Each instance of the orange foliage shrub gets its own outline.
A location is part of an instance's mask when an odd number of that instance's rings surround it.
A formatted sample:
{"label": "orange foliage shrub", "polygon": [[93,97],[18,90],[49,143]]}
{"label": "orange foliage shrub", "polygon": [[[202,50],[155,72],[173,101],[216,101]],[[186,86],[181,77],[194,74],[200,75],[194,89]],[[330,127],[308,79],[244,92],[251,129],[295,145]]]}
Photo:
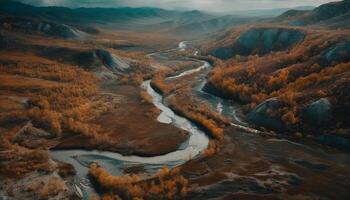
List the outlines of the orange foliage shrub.
{"label": "orange foliage shrub", "polygon": [[144,103],[148,104],[152,104],[152,97],[146,92],[148,91],[142,90],[140,92],[141,101]]}
{"label": "orange foliage shrub", "polygon": [[159,72],[155,74],[151,82],[151,86],[156,90],[159,92],[160,92],[165,95],[169,94],[174,88],[174,85],[169,83],[170,84],[166,84],[165,81],[166,76],[170,73],[172,72],[168,71],[159,71]]}
{"label": "orange foliage shrub", "polygon": [[100,186],[106,190],[108,194],[107,194],[102,198],[111,199],[117,199],[121,197],[123,199],[173,199],[177,196],[181,196],[183,197],[187,195],[187,189],[188,181],[183,177],[179,174],[179,170],[175,169],[174,170],[170,170],[166,167],[158,171],[151,179],[147,180],[141,180],[137,175],[115,176],[111,175],[104,169],[100,167],[94,162],[90,167],[90,174],[97,182]]}
{"label": "orange foliage shrub", "polygon": [[18,152],[15,151],[16,147],[12,147],[12,151],[14,151],[15,155],[15,156],[10,158],[6,163],[2,162],[0,164],[0,174],[4,176],[8,176],[12,178],[17,178],[22,177],[28,173],[32,172],[36,170],[40,170],[49,172],[51,169],[49,161],[49,157],[47,152],[43,150],[29,150]]}
{"label": "orange foliage shrub", "polygon": [[278,74],[277,76],[271,76],[267,84],[268,84],[268,88],[271,88],[271,90],[275,90],[282,87],[286,84],[288,79],[289,73],[289,71],[285,69],[282,69]]}
{"label": "orange foliage shrub", "polygon": [[57,177],[50,177],[48,181],[41,190],[40,193],[40,198],[43,199],[47,199],[50,197],[56,196],[57,195],[64,190],[65,186],[64,182],[60,179]]}
{"label": "orange foliage shrub", "polygon": [[122,200],[118,195],[112,194],[105,194],[102,196],[102,200]]}
{"label": "orange foliage shrub", "polygon": [[211,140],[208,145],[208,148],[204,150],[203,154],[204,154],[205,157],[210,157],[214,155],[215,154],[220,151],[220,147],[216,142]]}
{"label": "orange foliage shrub", "polygon": [[42,109],[34,108],[29,111],[29,115],[30,117],[33,121],[33,123],[39,127],[42,127],[50,131],[56,135],[57,136],[59,136],[60,135],[62,130],[61,127],[60,116],[57,112],[46,109]]}
{"label": "orange foliage shrub", "polygon": [[283,114],[282,119],[286,124],[289,124],[294,125],[298,122],[298,118],[297,118],[295,113],[295,109],[292,110],[287,112],[288,113]]}
{"label": "orange foliage shrub", "polygon": [[200,102],[195,99],[189,92],[185,90],[181,90],[170,98],[168,101],[170,107],[177,112],[182,115],[197,123],[203,127],[215,138],[219,140],[223,138],[223,128],[229,124],[229,120],[218,113],[212,110],[209,105],[204,102]]}
{"label": "orange foliage shrub", "polygon": [[[25,85],[20,85],[17,83],[7,82],[6,90],[15,91],[21,91],[23,96],[29,96],[32,108],[23,113],[21,118],[26,117],[33,121],[34,125],[52,132],[55,136],[60,136],[62,131],[70,131],[81,134],[91,135],[92,129],[96,130],[88,121],[91,117],[91,111],[94,106],[85,106],[95,104],[89,102],[89,97],[96,95],[96,87],[97,79],[94,74],[85,71],[77,67],[63,64],[52,61],[39,57],[31,55],[21,54],[10,54],[6,57],[0,57],[1,60],[6,60],[11,63],[11,66],[4,65],[0,65],[0,73],[8,75],[5,77],[15,77],[21,80],[27,80],[29,77],[32,82]],[[5,113],[0,113],[0,121],[10,119],[14,120],[18,118]],[[48,82],[52,86],[43,85]]]}

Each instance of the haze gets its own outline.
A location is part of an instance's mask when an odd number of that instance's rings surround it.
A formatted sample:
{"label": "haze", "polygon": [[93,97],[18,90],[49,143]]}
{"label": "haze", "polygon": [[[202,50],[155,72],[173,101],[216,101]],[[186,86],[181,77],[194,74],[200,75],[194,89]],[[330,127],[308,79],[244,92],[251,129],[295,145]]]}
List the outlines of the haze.
{"label": "haze", "polygon": [[78,7],[119,7],[123,6],[138,7],[156,7],[170,9],[195,9],[208,11],[215,12],[225,12],[239,10],[271,9],[274,8],[289,8],[301,6],[317,6],[324,3],[331,1],[328,0],[18,0],[22,2],[38,6],[63,6],[75,8]]}

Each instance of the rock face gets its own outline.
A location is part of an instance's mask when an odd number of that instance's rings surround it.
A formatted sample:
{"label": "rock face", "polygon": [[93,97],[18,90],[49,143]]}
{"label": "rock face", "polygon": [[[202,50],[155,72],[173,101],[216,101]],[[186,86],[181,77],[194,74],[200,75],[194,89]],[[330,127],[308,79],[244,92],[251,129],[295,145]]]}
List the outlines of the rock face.
{"label": "rock face", "polygon": [[323,122],[324,122],[328,119],[329,119],[332,113],[332,107],[330,102],[327,98],[323,98],[316,101],[307,106],[304,112],[303,116],[306,122],[307,122],[313,125],[319,125]]}
{"label": "rock face", "polygon": [[350,42],[345,42],[338,44],[330,48],[325,55],[325,60],[326,58],[327,63],[331,63],[336,62],[336,63],[341,62],[345,62],[350,60]]}
{"label": "rock face", "polygon": [[288,25],[292,23],[301,26],[309,25],[314,24],[321,23],[325,22],[324,26],[328,24],[333,26],[333,25],[337,28],[344,28],[344,24],[346,28],[349,23],[348,17],[350,9],[350,0],[344,0],[342,1],[336,1],[324,4],[318,7],[311,11],[306,11],[290,10],[284,13],[278,17],[273,21],[278,22],[288,22]]}
{"label": "rock face", "polygon": [[232,57],[236,55],[240,55],[247,56],[252,54],[256,54],[263,55],[268,53],[272,51],[278,51],[285,50],[292,47],[297,43],[303,40],[306,34],[303,31],[295,29],[279,28],[253,28],[241,34],[231,47],[225,47],[219,48],[214,50],[211,54],[222,59],[227,59]]}
{"label": "rock face", "polygon": [[77,29],[67,25],[62,24],[64,25],[59,25],[55,26],[49,31],[47,32],[48,34],[62,38],[69,39],[80,39],[86,36],[87,34]]}
{"label": "rock face", "polygon": [[327,3],[320,6],[315,9],[314,10],[311,16],[312,20],[317,21],[325,20],[327,19],[341,15],[350,11],[350,0],[343,0],[343,1]]}
{"label": "rock face", "polygon": [[317,139],[320,143],[331,146],[338,148],[347,149],[349,150],[350,148],[350,140],[346,138],[340,136],[332,135],[328,135],[327,134],[323,135],[317,136]]}
{"label": "rock face", "polygon": [[257,106],[254,110],[247,114],[247,120],[256,125],[265,127],[271,129],[283,131],[286,128],[284,124],[279,118],[275,117],[269,115],[269,110],[274,111],[278,110],[281,106],[281,102],[276,98],[273,98],[266,100]]}
{"label": "rock face", "polygon": [[130,67],[129,63],[131,63],[128,60],[124,59],[112,54],[108,51],[100,49],[101,50],[97,50],[96,53],[97,56],[106,67],[112,71],[115,72],[123,73],[128,71]]}
{"label": "rock face", "polygon": [[68,25],[41,21],[23,18],[19,18],[15,19],[10,19],[6,22],[11,24],[11,26],[22,31],[31,33],[32,32],[39,32],[45,35],[58,38],[69,39],[79,39],[83,38],[87,36],[87,33],[84,32],[79,30],[74,27]]}

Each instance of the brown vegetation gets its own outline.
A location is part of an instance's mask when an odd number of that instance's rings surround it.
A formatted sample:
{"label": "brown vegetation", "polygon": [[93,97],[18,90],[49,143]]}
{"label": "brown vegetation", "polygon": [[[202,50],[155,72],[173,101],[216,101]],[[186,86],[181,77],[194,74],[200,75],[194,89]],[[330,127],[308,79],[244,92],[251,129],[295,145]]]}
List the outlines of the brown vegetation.
{"label": "brown vegetation", "polygon": [[140,91],[140,95],[142,103],[152,104],[152,96],[151,96],[146,92],[148,91],[142,90]]}
{"label": "brown vegetation", "polygon": [[173,199],[180,196],[184,198],[187,194],[187,189],[188,181],[184,177],[179,174],[179,170],[177,169],[170,170],[166,167],[158,171],[151,179],[147,180],[141,180],[137,175],[115,176],[111,175],[104,169],[100,167],[94,162],[90,167],[90,174],[103,189],[106,193],[102,199],[169,199]]}
{"label": "brown vegetation", "polygon": [[14,147],[6,153],[7,155],[14,154],[14,156],[6,158],[7,163],[1,162],[0,167],[0,176],[4,177],[13,178],[18,178],[22,177],[28,173],[32,172],[36,170],[48,172],[52,172],[52,167],[49,163],[49,157],[47,152],[43,150],[28,150]]}
{"label": "brown vegetation", "polygon": [[204,150],[203,154],[204,154],[205,157],[210,157],[214,155],[218,152],[220,151],[220,147],[218,143],[216,141],[210,140],[208,146],[208,148]]}
{"label": "brown vegetation", "polygon": [[172,71],[166,70],[162,70],[158,72],[153,76],[153,78],[151,82],[151,86],[157,91],[165,95],[167,95],[171,93],[175,88],[175,85],[171,83],[167,83],[165,82],[165,78],[170,74],[174,72]]}
{"label": "brown vegetation", "polygon": [[36,127],[42,128],[53,133],[57,136],[61,136],[62,131],[91,136],[97,131],[96,127],[87,123],[91,116],[92,109],[96,109],[95,105],[102,106],[99,102],[90,102],[89,98],[96,94],[96,86],[97,80],[94,75],[79,68],[50,61],[33,55],[13,54],[7,53],[5,57],[1,57],[2,62],[12,63],[8,65],[0,65],[0,70],[3,75],[0,78],[4,84],[0,88],[13,93],[20,93],[19,96],[25,96],[29,98],[30,106],[24,111],[19,114],[14,112],[10,113],[1,113],[3,119],[17,119],[12,115],[22,115],[22,119],[26,116],[26,120],[31,120]]}
{"label": "brown vegetation", "polygon": [[192,96],[188,90],[183,89],[176,92],[173,96],[169,98],[168,102],[170,107],[177,112],[182,115],[196,123],[200,125],[210,134],[216,139],[223,139],[223,131],[225,126],[229,124],[229,120],[224,117],[218,113],[212,110],[209,105],[204,102],[198,101]]}
{"label": "brown vegetation", "polygon": [[[0,54],[0,75],[1,84],[0,89],[1,93],[0,98],[6,100],[7,108],[0,106],[0,134],[2,157],[0,177],[21,178],[30,173],[36,171],[43,171],[50,174],[55,167],[51,166],[47,150],[38,150],[50,148],[54,144],[54,140],[50,141],[50,139],[64,137],[76,134],[86,136],[91,138],[98,143],[108,141],[97,126],[90,122],[92,117],[96,116],[96,110],[101,110],[105,106],[104,102],[96,101],[92,101],[91,98],[96,95],[96,86],[98,81],[92,73],[83,70],[77,67],[59,63],[27,53],[18,53],[8,52]],[[32,124],[34,129],[49,134],[45,136],[38,135],[38,144],[25,137],[31,137],[26,132],[27,128],[27,124]],[[17,143],[17,137],[24,135],[24,143],[31,144],[28,148],[21,146],[22,142]],[[56,181],[51,181],[47,188],[48,191],[43,191],[43,196],[51,195],[51,186]]]}
{"label": "brown vegetation", "polygon": [[40,198],[43,199],[49,199],[49,197],[56,196],[56,195],[64,190],[65,186],[64,182],[59,178],[57,177],[50,177],[48,181],[41,190],[40,193]]}

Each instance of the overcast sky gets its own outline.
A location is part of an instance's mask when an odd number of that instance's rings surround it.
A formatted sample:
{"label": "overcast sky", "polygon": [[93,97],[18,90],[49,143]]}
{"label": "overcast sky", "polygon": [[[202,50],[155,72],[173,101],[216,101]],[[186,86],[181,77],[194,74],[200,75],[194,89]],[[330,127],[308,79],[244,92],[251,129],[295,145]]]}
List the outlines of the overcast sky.
{"label": "overcast sky", "polygon": [[329,0],[19,0],[19,1],[30,4],[34,5],[47,6],[56,6],[79,7],[115,7],[126,6],[139,7],[143,6],[152,7],[157,7],[171,9],[194,9],[210,11],[214,12],[240,10],[270,9],[273,8],[289,8],[299,6],[315,6],[331,1]]}

